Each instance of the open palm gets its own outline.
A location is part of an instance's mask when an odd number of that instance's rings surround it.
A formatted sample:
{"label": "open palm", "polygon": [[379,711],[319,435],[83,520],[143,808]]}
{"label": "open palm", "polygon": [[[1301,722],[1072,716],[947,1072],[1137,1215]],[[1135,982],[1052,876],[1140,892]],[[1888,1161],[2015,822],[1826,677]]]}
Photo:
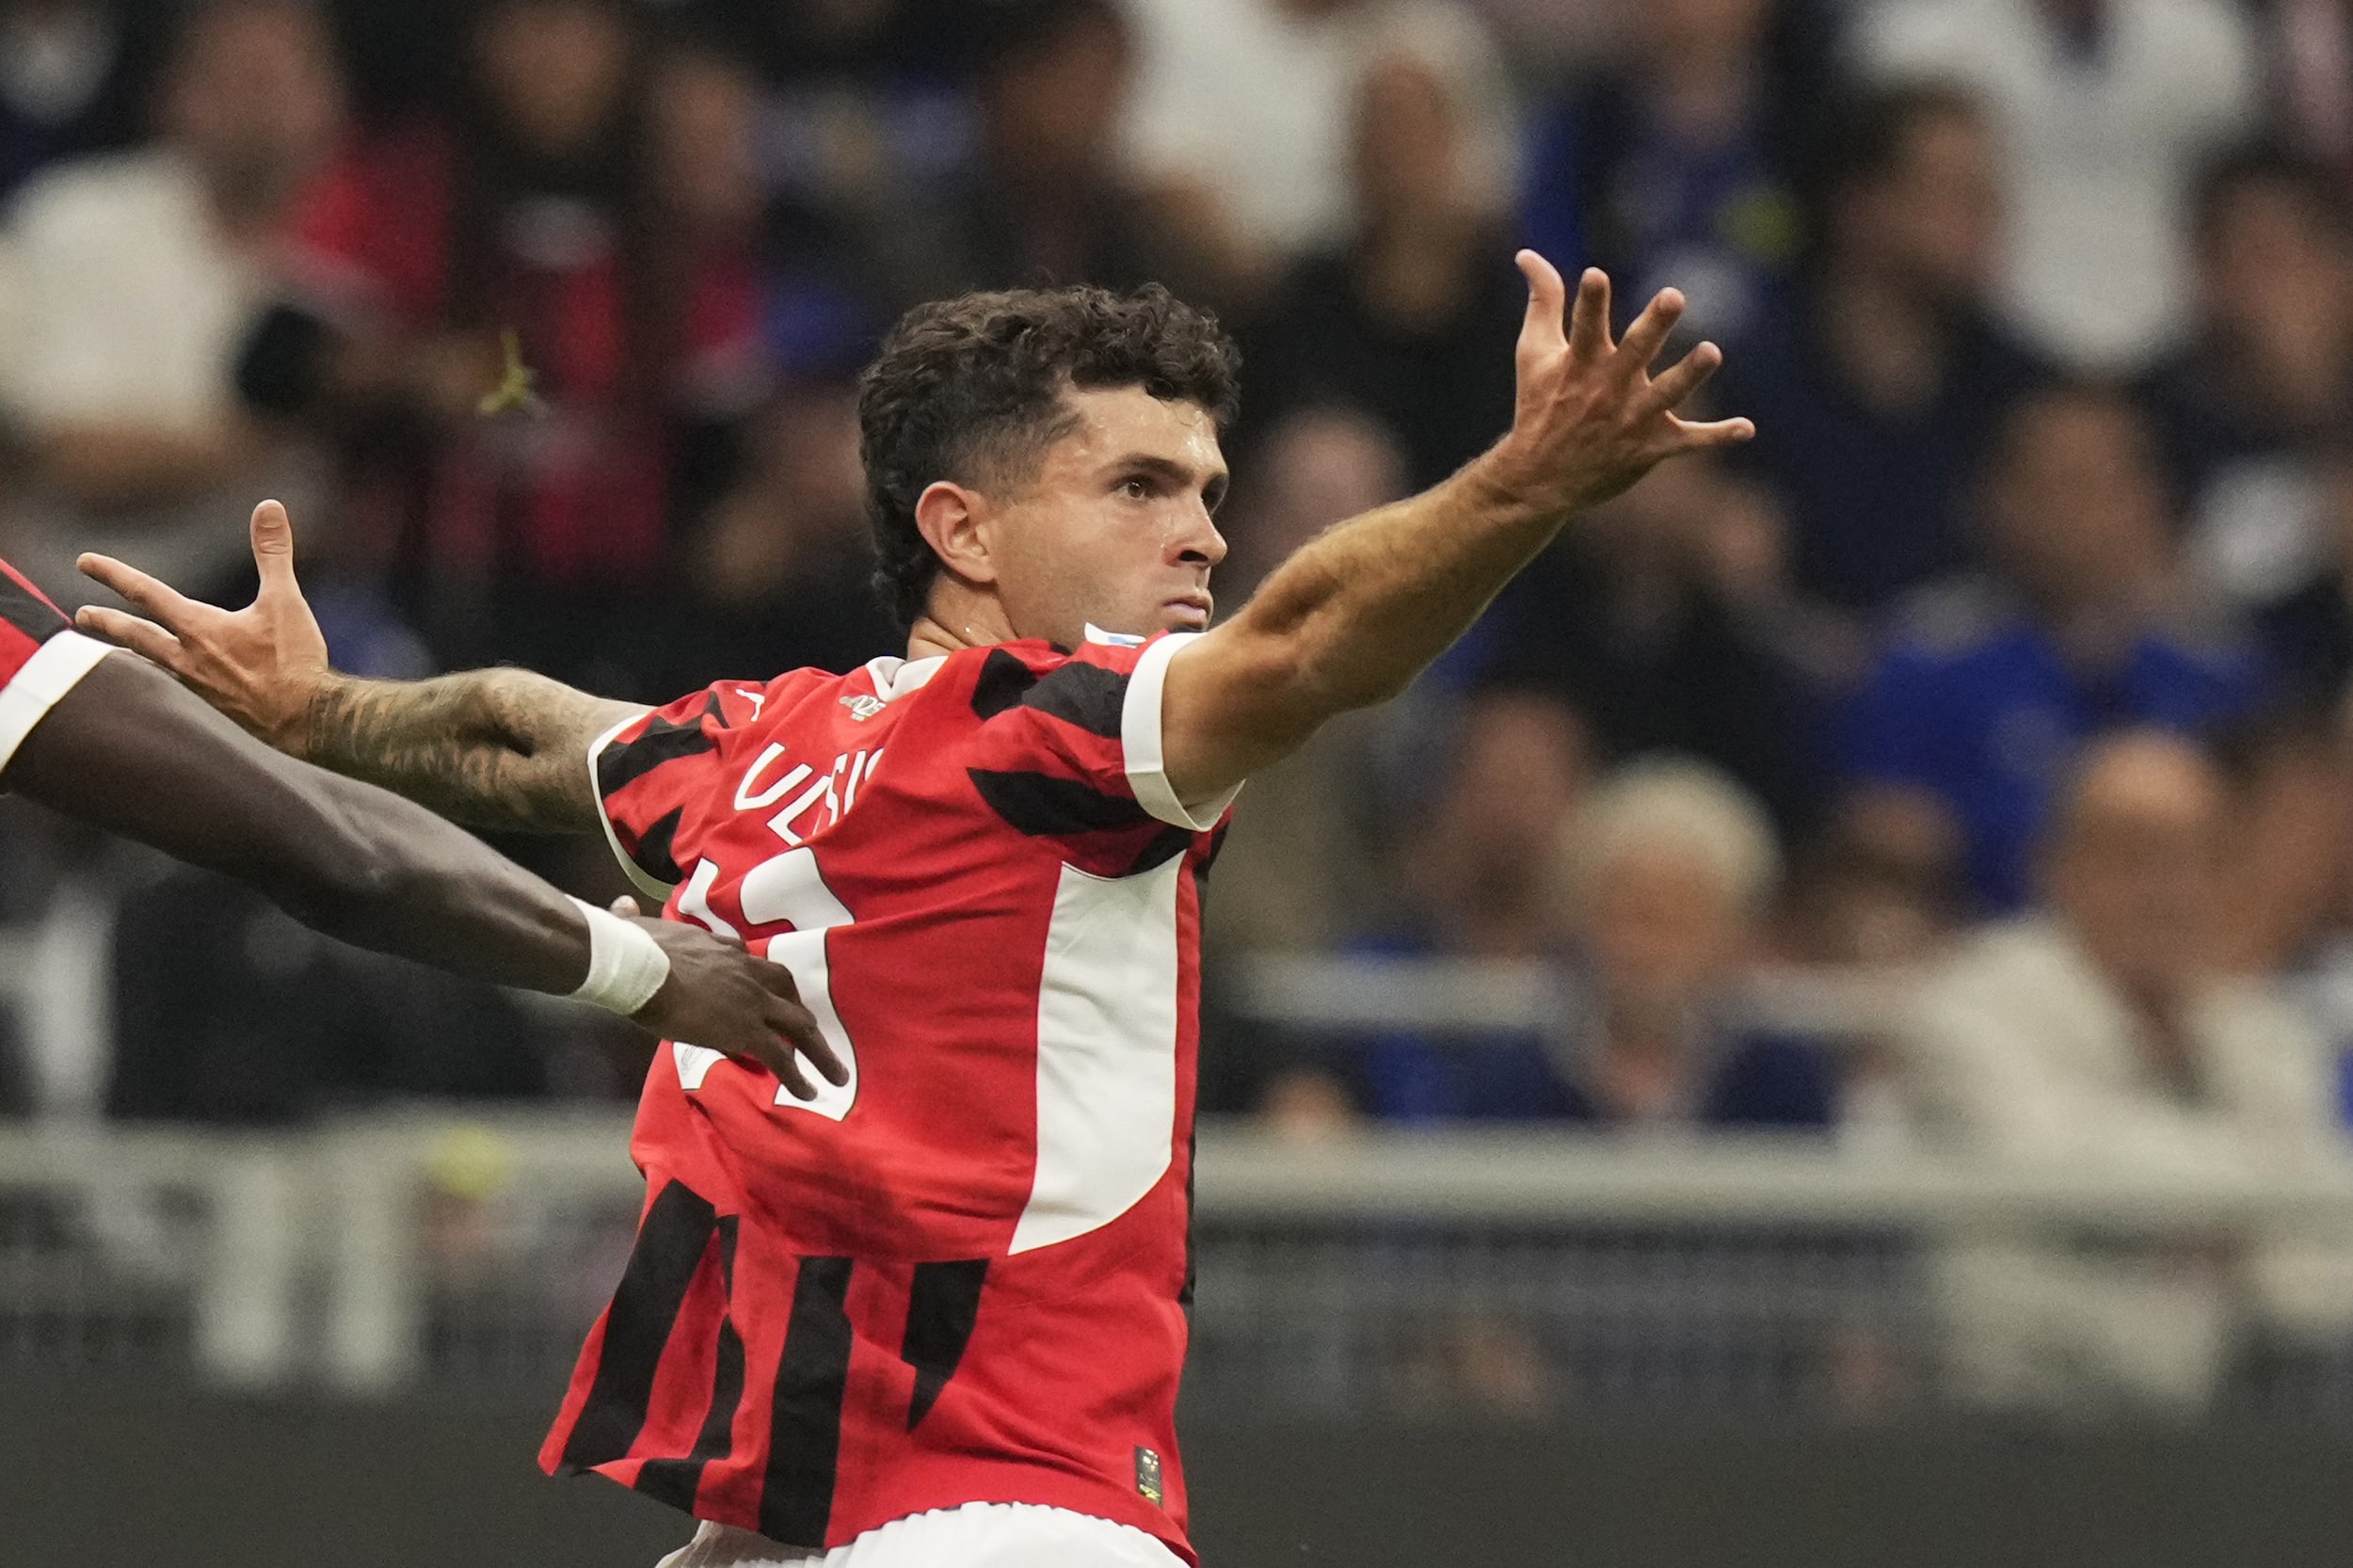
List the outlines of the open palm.
{"label": "open palm", "polygon": [[127,648],[167,669],[236,723],[283,752],[303,755],[311,698],[330,673],[324,635],[296,580],[291,523],[283,505],[275,500],[262,502],[251,514],[250,537],[261,587],[252,605],[232,613],[185,598],[168,584],[112,557],[91,553],[79,557],[79,569],[145,613],[146,618],[105,607],[85,606],[75,617],[81,629]]}

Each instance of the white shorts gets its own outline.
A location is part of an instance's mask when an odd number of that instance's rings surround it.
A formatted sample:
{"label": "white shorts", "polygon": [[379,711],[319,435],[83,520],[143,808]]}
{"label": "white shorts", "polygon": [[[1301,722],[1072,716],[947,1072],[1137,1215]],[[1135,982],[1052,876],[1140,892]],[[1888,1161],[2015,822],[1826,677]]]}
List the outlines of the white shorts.
{"label": "white shorts", "polygon": [[792,1568],[802,1564],[827,1568],[1183,1568],[1183,1560],[1155,1537],[1135,1528],[1058,1508],[1019,1503],[973,1503],[951,1510],[924,1512],[895,1520],[830,1551],[783,1546],[744,1529],[703,1521],[692,1543],[662,1560],[656,1568]]}

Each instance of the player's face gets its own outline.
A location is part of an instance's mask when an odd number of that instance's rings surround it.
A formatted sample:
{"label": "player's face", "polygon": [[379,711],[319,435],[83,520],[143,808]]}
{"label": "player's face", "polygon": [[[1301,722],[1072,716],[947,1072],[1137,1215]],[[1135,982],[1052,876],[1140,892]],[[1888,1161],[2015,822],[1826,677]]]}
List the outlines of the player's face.
{"label": "player's face", "polygon": [[1137,635],[1205,629],[1211,617],[1210,573],[1228,547],[1211,519],[1228,483],[1214,419],[1196,403],[1160,401],[1140,388],[1066,392],[1079,428],[1048,449],[1033,484],[1000,502],[994,541],[998,593],[1016,634],[1076,647],[1089,623],[1108,632]]}

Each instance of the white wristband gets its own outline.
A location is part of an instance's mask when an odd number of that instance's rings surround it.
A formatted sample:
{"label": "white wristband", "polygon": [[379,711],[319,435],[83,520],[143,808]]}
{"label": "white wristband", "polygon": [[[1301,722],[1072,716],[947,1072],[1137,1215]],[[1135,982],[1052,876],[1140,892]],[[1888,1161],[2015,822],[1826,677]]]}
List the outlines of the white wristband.
{"label": "white wristband", "polygon": [[586,918],[591,941],[587,978],[571,995],[573,999],[590,1002],[625,1016],[632,1016],[647,1004],[668,978],[671,964],[665,952],[640,925],[577,898],[572,900]]}

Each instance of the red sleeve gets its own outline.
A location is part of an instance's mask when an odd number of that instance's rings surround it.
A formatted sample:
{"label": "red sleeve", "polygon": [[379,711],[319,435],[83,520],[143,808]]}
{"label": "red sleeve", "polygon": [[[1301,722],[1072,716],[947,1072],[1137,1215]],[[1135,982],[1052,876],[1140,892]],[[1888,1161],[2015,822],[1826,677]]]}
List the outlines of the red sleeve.
{"label": "red sleeve", "polygon": [[1074,863],[1098,874],[1122,875],[1156,863],[1196,833],[1214,830],[1232,802],[1234,791],[1209,801],[1181,802],[1163,771],[1160,728],[1161,690],[1168,663],[1192,638],[1169,633],[1142,644],[1091,642],[1067,657],[1041,666],[1005,648],[992,651],[976,682],[973,706],[984,717],[970,776],[984,799],[1007,823],[1027,834],[1062,840]]}
{"label": "red sleeve", "polygon": [[692,831],[712,792],[723,783],[722,736],[726,731],[754,724],[771,705],[783,703],[792,684],[809,674],[797,671],[763,685],[744,681],[724,681],[622,724],[592,744],[589,760],[610,844],[633,884],[646,895],[664,901],[683,877],[676,854],[681,829]]}

